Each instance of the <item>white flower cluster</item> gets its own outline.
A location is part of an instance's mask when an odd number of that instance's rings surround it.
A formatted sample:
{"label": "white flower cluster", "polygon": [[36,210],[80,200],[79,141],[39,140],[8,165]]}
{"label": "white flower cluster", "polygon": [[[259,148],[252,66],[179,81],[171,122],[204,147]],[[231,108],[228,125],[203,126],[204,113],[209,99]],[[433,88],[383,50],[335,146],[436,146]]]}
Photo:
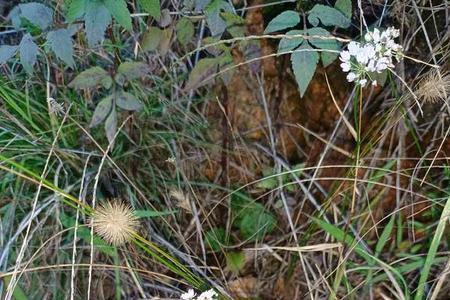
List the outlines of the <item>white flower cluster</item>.
{"label": "white flower cluster", "polygon": [[212,289],[209,290],[202,293],[198,296],[197,295],[193,289],[189,289],[188,292],[185,293],[181,295],[181,299],[184,300],[214,300],[218,299],[218,294]]}
{"label": "white flower cluster", "polygon": [[372,85],[377,85],[377,81],[372,78],[371,74],[380,73],[389,68],[393,68],[394,56],[398,62],[402,57],[402,46],[398,44],[393,40],[399,36],[399,30],[391,27],[382,32],[375,28],[373,32],[368,32],[365,34],[363,43],[351,41],[348,45],[348,50],[342,51],[340,55],[341,67],[344,72],[349,72],[347,75],[347,79],[350,83],[354,81],[364,87],[367,84],[368,80],[372,80]]}

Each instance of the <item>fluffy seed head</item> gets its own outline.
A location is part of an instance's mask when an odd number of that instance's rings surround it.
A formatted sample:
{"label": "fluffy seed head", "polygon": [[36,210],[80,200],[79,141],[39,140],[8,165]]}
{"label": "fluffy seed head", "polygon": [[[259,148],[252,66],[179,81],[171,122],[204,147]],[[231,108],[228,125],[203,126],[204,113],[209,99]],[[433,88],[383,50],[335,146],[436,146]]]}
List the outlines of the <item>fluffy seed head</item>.
{"label": "fluffy seed head", "polygon": [[419,83],[416,92],[417,97],[428,103],[435,103],[439,101],[446,101],[450,96],[450,74],[441,74],[440,76],[437,70],[432,70],[429,74],[424,77]]}
{"label": "fluffy seed head", "polygon": [[131,238],[133,232],[135,232],[138,226],[138,221],[132,208],[128,205],[120,201],[113,201],[103,204],[95,209],[92,220],[94,231],[109,243],[116,246],[121,245]]}

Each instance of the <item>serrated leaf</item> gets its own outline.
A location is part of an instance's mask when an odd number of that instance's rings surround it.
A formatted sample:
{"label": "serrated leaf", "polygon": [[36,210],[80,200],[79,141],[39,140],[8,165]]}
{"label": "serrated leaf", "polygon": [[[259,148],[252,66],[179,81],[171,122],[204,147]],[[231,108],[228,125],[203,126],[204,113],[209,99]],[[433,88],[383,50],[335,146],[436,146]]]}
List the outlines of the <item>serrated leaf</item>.
{"label": "serrated leaf", "polygon": [[176,26],[176,35],[179,42],[183,45],[187,45],[192,39],[195,33],[195,29],[193,23],[188,19],[190,18],[182,17],[178,22]]}
{"label": "serrated leaf", "polygon": [[88,1],[87,3],[85,17],[85,29],[88,42],[89,46],[92,47],[98,46],[99,42],[103,40],[105,31],[107,27],[111,22],[111,15],[109,11],[101,2],[95,1]]}
{"label": "serrated leaf", "polygon": [[296,26],[300,21],[300,17],[297,11],[288,10],[283,12],[270,21],[264,32],[265,34],[273,32],[282,30]]}
{"label": "serrated leaf", "polygon": [[318,52],[312,51],[313,50],[309,45],[305,43],[297,49],[301,51],[292,52],[291,59],[293,71],[299,88],[301,97],[303,97],[308,86],[315,72],[319,58]]}
{"label": "serrated leaf", "polygon": [[[278,48],[278,53],[288,52],[289,51],[293,50],[302,44],[304,40],[301,36],[297,38],[282,38],[280,41]],[[291,30],[286,33],[286,37],[287,36],[306,35],[304,30]]]}
{"label": "serrated leaf", "polygon": [[248,214],[244,215],[242,219],[239,224],[240,234],[244,239],[251,241],[258,240],[262,240],[266,234],[272,232],[275,227],[276,223],[276,219],[272,214],[265,211],[255,210],[251,210]]}
{"label": "serrated leaf", "polygon": [[215,58],[205,58],[198,61],[189,75],[189,78],[187,83],[185,89],[188,90],[194,89],[206,84],[205,80],[217,71],[219,64],[218,60]]}
{"label": "serrated leaf", "polygon": [[226,29],[228,33],[230,33],[231,36],[235,38],[237,37],[241,37],[245,35],[245,19],[240,16],[234,14],[229,12],[221,12],[220,15],[225,21],[226,23]]}
{"label": "serrated leaf", "polygon": [[125,0],[104,0],[104,4],[116,21],[126,29],[130,31],[132,30],[132,23],[130,13],[128,9],[127,4]]}
{"label": "serrated leaf", "polygon": [[339,42],[332,38],[332,35],[326,30],[319,27],[316,27],[308,29],[308,36],[317,36],[330,37],[330,39],[322,39],[316,38],[318,39],[310,38],[308,41],[314,46],[321,49],[327,50],[331,50],[330,52],[323,52],[320,53],[321,58],[323,66],[326,67],[332,63],[340,54],[337,52],[331,52],[332,51],[339,51],[341,47],[340,46]]}
{"label": "serrated leaf", "polygon": [[68,6],[68,10],[66,16],[67,21],[70,22],[74,22],[74,21],[83,17],[86,11],[86,1],[88,0],[71,0]]}
{"label": "serrated leaf", "polygon": [[161,9],[160,0],[139,0],[139,2],[143,9],[153,17],[158,20],[160,19],[161,15]]}
{"label": "serrated leaf", "polygon": [[73,57],[74,52],[73,50],[72,31],[68,29],[56,29],[58,30],[50,31],[47,35],[47,42],[51,50],[55,53],[56,57],[57,57],[63,61],[69,66],[73,68],[75,64]]}
{"label": "serrated leaf", "polygon": [[246,254],[242,251],[237,251],[239,252],[229,252],[225,254],[226,258],[226,265],[229,270],[235,273],[239,273],[244,267],[246,262],[245,255]]}
{"label": "serrated leaf", "polygon": [[225,231],[222,227],[216,227],[207,231],[205,235],[205,242],[206,246],[214,252],[218,252],[221,251],[222,247],[228,245],[228,238]]}
{"label": "serrated leaf", "polygon": [[1,47],[0,45],[0,64],[4,64],[5,63],[11,58],[15,55],[19,47],[17,46],[2,45]]}
{"label": "serrated leaf", "polygon": [[89,127],[94,127],[98,125],[105,120],[105,119],[111,111],[112,106],[113,102],[113,98],[111,95],[102,99],[97,105],[90,123]]}
{"label": "serrated leaf", "polygon": [[69,87],[77,89],[82,89],[95,87],[100,84],[107,85],[106,83],[107,79],[111,80],[111,78],[107,71],[106,71],[100,67],[96,66],[97,67],[92,67],[84,71],[77,75],[73,81],[69,83]]}
{"label": "serrated leaf", "polygon": [[223,0],[212,0],[204,9],[205,16],[208,27],[211,32],[211,36],[220,37],[226,29],[226,21],[221,18],[220,13],[224,11],[227,12],[233,12],[233,7],[227,2]]}
{"label": "serrated leaf", "polygon": [[343,28],[348,28],[351,24],[351,20],[338,10],[334,8],[325,5],[317,4],[308,12],[308,21],[314,26],[319,26],[319,21],[325,26],[337,26]]}
{"label": "serrated leaf", "polygon": [[53,10],[46,6],[40,3],[32,2],[31,3],[21,4],[18,5],[19,11],[19,16],[25,18],[33,24],[37,26],[42,30],[44,30],[50,26],[53,22]]}
{"label": "serrated leaf", "polygon": [[20,61],[24,68],[28,74],[32,74],[33,72],[33,67],[37,60],[37,56],[39,49],[39,48],[33,40],[30,34],[26,34],[22,39],[19,46],[20,57]]}
{"label": "serrated leaf", "polygon": [[123,85],[125,81],[130,81],[134,79],[143,77],[149,73],[149,68],[147,64],[142,62],[125,62],[121,64],[120,64],[118,68],[116,76],[115,75],[115,80],[118,84]]}
{"label": "serrated leaf", "polygon": [[108,141],[111,145],[114,142],[114,138],[117,131],[117,121],[118,123],[117,117],[117,113],[114,105],[113,105],[110,113],[105,122],[105,130]]}
{"label": "serrated leaf", "polygon": [[337,0],[334,6],[335,8],[341,12],[349,19],[351,19],[352,15],[352,0]]}
{"label": "serrated leaf", "polygon": [[143,105],[137,98],[137,97],[132,94],[126,92],[122,92],[117,96],[116,101],[116,105],[122,109],[130,111],[136,111],[142,109]]}
{"label": "serrated leaf", "polygon": [[146,52],[149,51],[153,51],[157,49],[159,45],[162,38],[163,32],[160,28],[156,27],[150,27],[144,34],[141,46],[142,46],[142,50]]}

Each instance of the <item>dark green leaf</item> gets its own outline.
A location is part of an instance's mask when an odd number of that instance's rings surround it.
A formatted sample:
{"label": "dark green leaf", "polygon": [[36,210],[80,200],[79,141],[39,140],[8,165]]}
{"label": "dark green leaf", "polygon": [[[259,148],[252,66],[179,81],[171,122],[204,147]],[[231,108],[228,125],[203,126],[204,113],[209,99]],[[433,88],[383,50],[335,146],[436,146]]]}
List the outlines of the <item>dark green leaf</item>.
{"label": "dark green leaf", "polygon": [[226,23],[226,30],[230,33],[232,37],[236,38],[237,37],[241,37],[245,35],[245,29],[246,31],[245,23],[245,19],[240,16],[234,14],[230,12],[221,12],[220,15],[225,21]]}
{"label": "dark green leaf", "polygon": [[5,63],[11,58],[15,55],[19,47],[17,46],[2,45],[1,47],[0,45],[0,64],[4,64]]}
{"label": "dark green leaf", "polygon": [[158,20],[160,19],[161,15],[160,0],[139,0],[139,2],[143,9],[153,17]]}
{"label": "dark green leaf", "polygon": [[245,254],[242,250],[237,252],[229,252],[225,254],[226,258],[226,262],[227,268],[231,271],[235,273],[239,273],[244,267],[246,262],[245,258]]}
{"label": "dark green leaf", "polygon": [[194,35],[195,31],[195,29],[193,23],[188,19],[190,18],[182,17],[178,22],[176,26],[176,33],[178,41],[183,45],[187,45],[192,39]]}
{"label": "dark green leaf", "polygon": [[39,49],[39,48],[35,43],[32,38],[30,34],[26,34],[22,39],[19,46],[20,58],[21,63],[26,71],[27,73],[32,74],[33,72],[33,67],[37,60],[37,56]]}
{"label": "dark green leaf", "polygon": [[[289,51],[293,50],[302,44],[304,40],[302,37],[297,37],[295,38],[282,38],[279,44],[278,49],[278,53],[288,52]],[[305,31],[301,30],[292,30],[288,32],[287,31],[286,36],[290,36],[305,35]]]}
{"label": "dark green leaf", "polygon": [[143,105],[137,98],[137,97],[132,94],[125,92],[121,92],[116,99],[116,105],[121,108],[125,110],[134,111],[140,110],[143,106]]}
{"label": "dark green leaf", "polygon": [[334,8],[325,5],[317,4],[308,13],[308,21],[314,26],[319,26],[319,21],[325,26],[337,26],[343,28],[347,28],[351,25],[351,20],[338,10]]}
{"label": "dark green leaf", "polygon": [[141,78],[148,74],[149,72],[149,68],[147,64],[142,62],[123,62],[118,68],[117,73],[115,78],[116,82],[122,85],[123,85],[125,81],[130,81],[134,79]]}
{"label": "dark green leaf", "polygon": [[72,32],[68,29],[57,29],[57,30],[49,32],[47,36],[47,41],[51,49],[59,59],[63,60],[67,65],[73,68],[75,63],[73,57],[74,52],[73,49]]}
{"label": "dark green leaf", "polygon": [[227,2],[223,0],[212,0],[204,9],[206,20],[212,36],[221,36],[226,28],[226,22],[221,18],[220,14],[222,11],[229,12],[233,12],[233,7]]}
{"label": "dark green leaf", "polygon": [[90,123],[89,127],[94,127],[100,124],[107,117],[111,110],[113,102],[113,98],[112,96],[108,96],[104,98],[97,104],[97,105]]}
{"label": "dark green leaf", "polygon": [[341,12],[349,19],[351,19],[352,15],[352,0],[337,0],[334,7]]}
{"label": "dark green leaf", "polygon": [[292,53],[291,58],[292,66],[297,83],[299,87],[301,97],[303,97],[308,86],[315,72],[319,58],[318,52],[312,51],[313,50],[306,42],[296,50],[302,50]]}
{"label": "dark green leaf", "polygon": [[189,78],[185,88],[187,90],[191,90],[203,85],[207,83],[205,80],[207,79],[217,71],[219,64],[218,58],[205,58],[198,61],[189,75]]}
{"label": "dark green leaf", "polygon": [[46,6],[40,3],[32,2],[31,3],[21,4],[18,5],[19,11],[19,16],[25,18],[29,21],[37,26],[41,29],[44,30],[50,26],[53,22],[53,10]]}
{"label": "dark green leaf", "polygon": [[274,216],[270,213],[256,209],[252,209],[248,214],[244,215],[242,219],[239,223],[240,234],[244,239],[253,241],[254,240],[262,240],[266,234],[271,232],[275,228],[276,220]]}
{"label": "dark green leaf", "polygon": [[107,87],[108,85],[108,81],[111,81],[111,78],[107,71],[106,71],[100,67],[96,66],[97,67],[92,67],[78,74],[72,82],[70,82],[68,86],[72,88],[79,89],[90,88],[95,87],[100,84],[102,84]]}
{"label": "dark green leaf", "polygon": [[163,31],[160,28],[156,27],[150,27],[146,33],[145,31],[142,42],[142,47],[143,51],[147,52],[148,51],[152,51],[157,50],[161,41],[163,35]]}
{"label": "dark green leaf", "polygon": [[68,5],[68,10],[66,16],[68,22],[73,22],[78,19],[82,18],[86,11],[86,1],[88,0],[71,0],[69,4]]}
{"label": "dark green leaf", "polygon": [[99,42],[103,40],[105,31],[107,27],[111,22],[111,15],[107,8],[100,2],[96,1],[88,1],[87,4],[85,16],[85,28],[86,34],[88,41],[89,46],[92,47],[98,46]]}
{"label": "dark green leaf", "polygon": [[215,252],[218,252],[222,250],[222,247],[228,245],[228,239],[225,230],[221,227],[215,227],[206,232],[205,237],[206,246]]}
{"label": "dark green leaf", "polygon": [[125,0],[104,0],[104,4],[115,19],[120,24],[126,29],[131,31],[132,29],[132,25],[130,13],[127,7],[127,4]]}
{"label": "dark green leaf", "polygon": [[321,57],[323,66],[326,67],[332,63],[340,54],[337,52],[331,52],[340,50],[340,44],[334,39],[333,39],[331,34],[326,30],[319,27],[315,27],[308,29],[308,35],[313,36],[317,36],[330,37],[330,39],[316,39],[312,38],[308,40],[312,45],[318,48],[326,50],[332,50],[329,52],[321,52]]}
{"label": "dark green leaf", "polygon": [[296,26],[300,21],[300,19],[299,15],[296,11],[288,10],[283,12],[270,21],[264,32],[265,34],[274,32],[282,30]]}
{"label": "dark green leaf", "polygon": [[110,144],[111,144],[114,142],[114,138],[117,131],[117,121],[118,123],[117,117],[117,113],[114,105],[113,104],[111,111],[111,112],[105,122],[105,130],[107,138]]}

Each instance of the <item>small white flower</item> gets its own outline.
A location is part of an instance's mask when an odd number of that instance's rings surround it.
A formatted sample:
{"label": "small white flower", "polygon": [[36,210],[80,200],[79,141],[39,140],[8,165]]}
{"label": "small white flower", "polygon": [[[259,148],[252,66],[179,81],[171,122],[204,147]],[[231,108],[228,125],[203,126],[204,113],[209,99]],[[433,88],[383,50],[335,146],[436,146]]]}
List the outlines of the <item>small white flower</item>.
{"label": "small white flower", "polygon": [[217,299],[218,295],[214,290],[210,289],[210,290],[204,292],[199,296],[198,296],[197,300],[213,300]]}
{"label": "small white flower", "polygon": [[358,77],[355,73],[351,72],[349,73],[348,73],[347,77],[346,77],[349,82],[352,82]]}
{"label": "small white flower", "polygon": [[372,82],[372,86],[377,86],[378,82],[377,84],[377,80],[373,80]]}
{"label": "small white flower", "polygon": [[195,298],[196,294],[194,290],[193,289],[189,289],[188,292],[185,293],[180,296],[182,300],[190,300]]}
{"label": "small white flower", "polygon": [[[371,78],[371,73],[381,73],[389,68],[394,68],[393,58],[394,56],[398,62],[402,59],[402,46],[398,44],[394,41],[394,38],[398,37],[400,33],[397,29],[391,27],[382,32],[376,28],[372,31],[367,32],[364,37],[365,42],[359,42],[351,41],[348,45],[346,50],[342,51],[340,57],[341,62],[341,67],[344,72],[348,72],[347,76],[347,80],[365,86]],[[377,85],[377,81],[373,81],[372,84]]]}

